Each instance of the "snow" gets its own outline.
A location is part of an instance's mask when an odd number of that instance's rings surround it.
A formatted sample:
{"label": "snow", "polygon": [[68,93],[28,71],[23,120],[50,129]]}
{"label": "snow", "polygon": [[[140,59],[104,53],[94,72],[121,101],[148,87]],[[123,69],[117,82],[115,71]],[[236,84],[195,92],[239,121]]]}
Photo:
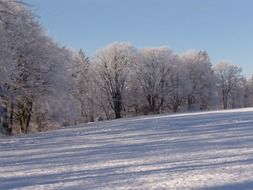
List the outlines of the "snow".
{"label": "snow", "polygon": [[109,189],[168,189],[173,190],[194,189],[221,190],[230,189],[234,190],[241,189],[253,189],[253,108],[233,110],[156,116],[134,118],[86,124],[58,130],[18,137],[1,138],[0,143],[0,189],[24,189],[28,190],[45,189]]}

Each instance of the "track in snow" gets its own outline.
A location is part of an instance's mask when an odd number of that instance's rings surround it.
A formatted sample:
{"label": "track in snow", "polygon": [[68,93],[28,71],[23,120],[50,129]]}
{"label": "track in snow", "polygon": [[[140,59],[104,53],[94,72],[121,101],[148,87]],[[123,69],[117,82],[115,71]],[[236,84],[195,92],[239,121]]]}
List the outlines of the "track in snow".
{"label": "track in snow", "polygon": [[132,119],[126,119],[76,126],[64,129],[20,137],[0,139],[0,189],[25,189],[29,190],[44,189],[132,189],[180,189],[193,189],[222,190],[253,189],[253,108],[234,110],[162,116],[143,117]]}

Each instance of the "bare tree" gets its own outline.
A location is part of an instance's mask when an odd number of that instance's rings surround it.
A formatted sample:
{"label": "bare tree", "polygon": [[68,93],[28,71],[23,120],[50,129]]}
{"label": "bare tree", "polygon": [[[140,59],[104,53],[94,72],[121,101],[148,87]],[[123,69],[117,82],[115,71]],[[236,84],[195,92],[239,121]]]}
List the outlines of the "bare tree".
{"label": "bare tree", "polygon": [[114,112],[116,118],[122,118],[122,111],[123,99],[124,93],[126,88],[129,75],[129,65],[132,64],[132,56],[134,49],[132,45],[128,43],[120,43],[116,42],[109,45],[103,49],[101,49],[96,53],[94,61],[96,69],[97,75],[96,79],[97,83],[105,94],[110,105]]}
{"label": "bare tree", "polygon": [[217,86],[221,94],[222,98],[222,100],[223,108],[226,109],[228,108],[228,103],[229,97],[231,94],[232,90],[236,88],[238,84],[242,77],[241,73],[242,71],[242,69],[237,66],[232,64],[228,62],[221,62],[214,67],[215,74],[217,78]]}
{"label": "bare tree", "polygon": [[253,105],[253,75],[250,79],[246,80],[244,88],[245,89],[244,100],[244,107],[252,107]]}
{"label": "bare tree", "polygon": [[170,75],[169,78],[169,83],[170,89],[171,89],[167,98],[167,104],[170,110],[171,110],[174,112],[175,112],[179,111],[180,107],[181,107],[185,105],[187,101],[187,97],[190,92],[191,89],[191,85],[189,85],[188,73],[187,68],[184,67],[184,64],[177,59],[176,64],[173,64],[172,70]]}
{"label": "bare tree", "polygon": [[95,119],[95,104],[96,90],[94,86],[94,80],[93,69],[91,65],[90,64],[89,58],[84,54],[83,49],[78,52],[79,53],[74,55],[74,59],[72,67],[72,76],[73,80],[72,93],[77,100],[79,101],[81,109],[81,114],[85,120],[87,122],[91,121],[92,123]]}
{"label": "bare tree", "polygon": [[[209,107],[207,106],[211,104],[211,101],[210,101],[213,96],[214,86],[214,80],[212,66],[211,62],[207,53],[202,51],[196,51],[198,52],[193,51],[195,52],[191,52],[181,55],[181,58],[185,65],[185,67],[188,71],[188,84],[191,88],[188,95],[188,110],[195,109],[206,109]],[[192,107],[194,106],[199,106],[196,108]]]}
{"label": "bare tree", "polygon": [[137,77],[144,94],[149,106],[149,112],[156,113],[160,112],[161,109],[164,104],[165,98],[169,92],[169,88],[168,77],[171,71],[171,66],[174,58],[170,49],[163,47],[159,48],[147,48],[139,50],[137,56],[136,67]]}

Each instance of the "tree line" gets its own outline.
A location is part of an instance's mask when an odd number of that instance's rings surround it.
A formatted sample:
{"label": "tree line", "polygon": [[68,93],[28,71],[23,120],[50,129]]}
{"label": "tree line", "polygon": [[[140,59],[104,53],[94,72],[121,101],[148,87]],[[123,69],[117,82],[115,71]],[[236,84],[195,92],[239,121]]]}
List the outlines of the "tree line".
{"label": "tree line", "polygon": [[85,122],[150,114],[204,110],[236,108],[253,106],[253,81],[243,76],[241,68],[229,62],[223,61],[216,65],[211,63],[208,53],[204,51],[194,51],[181,54],[177,54],[167,47],[154,47],[137,49],[132,44],[124,42],[114,42],[96,52],[94,56],[88,58],[82,49],[78,52],[61,46],[46,34],[31,10],[21,2],[0,0],[0,115],[0,123],[4,132],[8,134],[23,133],[45,130],[55,127]]}
{"label": "tree line", "polygon": [[90,61],[81,50],[76,56],[74,63],[73,77],[76,85],[73,85],[74,95],[80,101],[83,117],[87,121],[94,121],[95,118],[102,117],[106,119],[117,118],[148,114],[152,114],[185,111],[209,110],[218,109],[239,108],[252,106],[253,100],[252,92],[253,88],[253,84],[252,79],[247,79],[242,74],[241,68],[229,62],[223,61],[213,66],[206,51],[194,51],[182,54],[176,54],[170,49],[166,47],[160,47],[136,49],[131,44],[122,42],[115,42],[99,50]]}

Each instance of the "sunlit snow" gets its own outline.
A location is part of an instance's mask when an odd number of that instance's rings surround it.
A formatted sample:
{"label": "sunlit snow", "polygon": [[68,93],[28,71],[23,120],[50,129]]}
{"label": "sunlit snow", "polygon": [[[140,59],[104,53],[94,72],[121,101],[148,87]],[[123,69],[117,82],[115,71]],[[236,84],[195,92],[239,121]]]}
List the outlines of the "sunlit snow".
{"label": "sunlit snow", "polygon": [[253,189],[253,108],[235,110],[172,115],[153,116],[102,122],[81,125],[59,130],[19,137],[8,137],[0,139],[0,189],[24,189],[28,190],[45,189],[137,189],[180,189],[205,189],[209,190],[242,189]]}

